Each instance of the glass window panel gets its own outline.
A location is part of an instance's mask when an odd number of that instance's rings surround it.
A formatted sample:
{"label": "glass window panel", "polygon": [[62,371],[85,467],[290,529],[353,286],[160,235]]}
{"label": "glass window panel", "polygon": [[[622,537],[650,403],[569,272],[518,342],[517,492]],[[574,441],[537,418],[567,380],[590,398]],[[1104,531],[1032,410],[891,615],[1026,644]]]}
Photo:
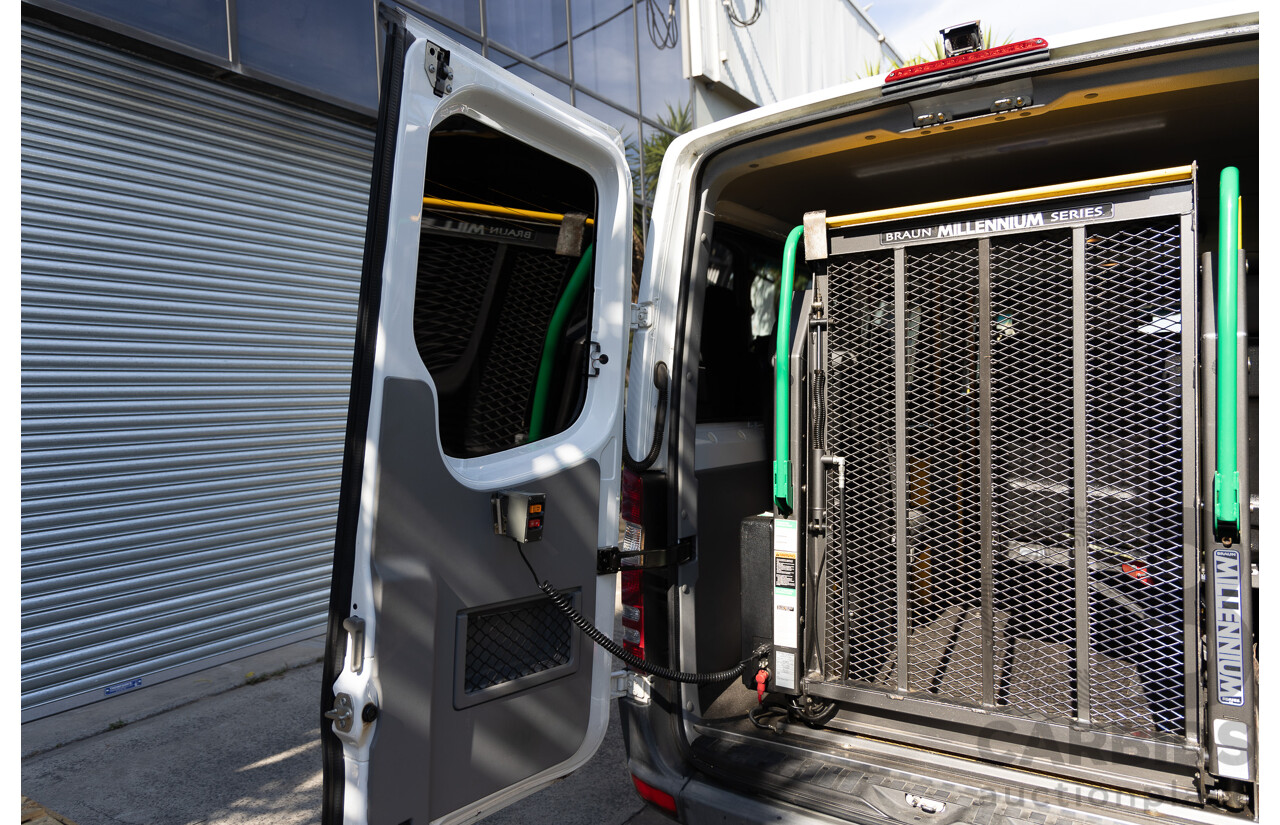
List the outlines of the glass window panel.
{"label": "glass window panel", "polygon": [[573,47],[574,77],[576,82],[628,108],[638,109],[638,98],[636,81],[636,53],[633,5],[632,0],[573,0],[572,8],[574,39]]}
{"label": "glass window panel", "polygon": [[512,73],[539,88],[552,94],[566,102],[570,102],[570,86],[529,65],[522,63],[517,63],[509,69]]}
{"label": "glass window panel", "polygon": [[230,57],[227,26],[227,8],[225,0],[66,0],[68,5],[219,56],[226,59]]}
{"label": "glass window panel", "polygon": [[486,7],[487,33],[490,40],[505,46],[565,76],[570,74],[567,45],[568,39],[565,0],[487,0]]}
{"label": "glass window panel", "polygon": [[[503,52],[491,42],[488,58],[506,70],[516,72],[523,63],[519,59]],[[568,48],[567,44],[556,50],[563,54],[555,55],[543,55],[543,59],[538,61],[540,65],[551,68],[551,62],[561,62],[568,66]],[[568,76],[567,67],[563,73]],[[548,57],[553,58],[549,63]]]}
{"label": "glass window panel", "polygon": [[689,80],[684,77],[681,57],[683,46],[679,39],[686,35],[678,26],[679,8],[671,19],[667,18],[667,3],[646,0],[637,7],[639,31],[639,59],[641,83],[641,114],[665,124],[672,116],[686,109],[690,100]]}
{"label": "glass window panel", "polygon": [[460,45],[479,54],[482,54],[482,44],[478,41],[471,38],[447,26],[440,24],[435,21],[429,21],[432,27],[437,28]]}
{"label": "glass window panel", "polygon": [[482,45],[480,41],[471,38],[450,27],[433,20],[426,20],[427,24],[440,31],[449,38],[453,40],[462,46],[479,54],[482,54]]}
{"label": "glass window panel", "polygon": [[482,32],[480,0],[407,0],[406,4],[410,7],[416,7],[437,13],[458,26],[466,28],[478,34]]}
{"label": "glass window panel", "polygon": [[375,110],[378,102],[375,30],[369,8],[359,4],[305,0],[272,0],[238,4],[236,27],[241,62],[246,66],[324,93],[334,98]]}

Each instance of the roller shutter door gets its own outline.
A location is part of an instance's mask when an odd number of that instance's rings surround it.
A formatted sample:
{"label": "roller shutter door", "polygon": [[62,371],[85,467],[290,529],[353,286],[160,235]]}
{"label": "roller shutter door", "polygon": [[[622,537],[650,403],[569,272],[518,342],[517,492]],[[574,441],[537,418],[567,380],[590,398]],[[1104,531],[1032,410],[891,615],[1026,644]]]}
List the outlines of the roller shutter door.
{"label": "roller shutter door", "polygon": [[28,24],[22,39],[22,697],[24,721],[322,632],[325,617],[373,135],[368,129]]}

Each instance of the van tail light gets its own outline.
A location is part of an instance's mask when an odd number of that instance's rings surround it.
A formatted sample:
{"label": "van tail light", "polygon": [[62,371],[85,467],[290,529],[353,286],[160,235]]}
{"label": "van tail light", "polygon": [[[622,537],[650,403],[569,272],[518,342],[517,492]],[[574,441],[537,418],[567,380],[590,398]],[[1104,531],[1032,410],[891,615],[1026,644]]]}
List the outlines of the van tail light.
{"label": "van tail light", "polygon": [[925,63],[901,67],[890,72],[884,79],[885,86],[930,75],[942,74],[967,68],[975,65],[1001,62],[1015,58],[1048,53],[1048,42],[1043,38],[1034,38],[982,50],[969,52]]}
{"label": "van tail light", "polygon": [[677,810],[675,798],[670,794],[653,787],[637,777],[633,773],[632,780],[637,790],[642,799],[672,814],[676,814]]}
{"label": "van tail light", "polygon": [[[622,562],[623,568],[621,572],[623,642],[624,650],[644,659],[644,615],[642,570],[634,568],[639,564],[639,557],[623,557]],[[643,485],[639,475],[628,469],[624,469],[622,479],[621,506],[622,535],[620,544],[623,553],[637,551],[643,548],[642,514],[643,510]]]}

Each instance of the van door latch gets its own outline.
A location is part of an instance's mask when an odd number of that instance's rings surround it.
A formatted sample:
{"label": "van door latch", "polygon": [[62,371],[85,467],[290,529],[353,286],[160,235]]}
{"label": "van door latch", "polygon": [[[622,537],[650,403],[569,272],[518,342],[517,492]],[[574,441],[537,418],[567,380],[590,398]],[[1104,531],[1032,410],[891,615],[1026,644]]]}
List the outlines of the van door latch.
{"label": "van door latch", "polygon": [[335,698],[334,707],[324,713],[324,717],[332,721],[338,731],[346,733],[351,731],[353,726],[354,707],[350,696],[344,693],[339,693]]}
{"label": "van door latch", "polygon": [[426,70],[433,83],[433,91],[437,97],[442,97],[446,94],[452,92],[453,70],[449,67],[450,54],[448,50],[428,41],[427,46]]}
{"label": "van door latch", "polygon": [[623,569],[623,559],[638,559],[638,564],[624,566],[636,568],[653,568],[683,564],[693,559],[695,545],[693,536],[681,540],[673,547],[633,551],[623,551],[617,547],[598,548],[597,575],[616,573]]}
{"label": "van door latch", "polygon": [[599,343],[591,341],[589,351],[589,361],[587,367],[586,373],[588,377],[598,377],[600,370],[600,366],[607,364],[609,362],[609,358],[607,354],[601,352],[601,348]]}

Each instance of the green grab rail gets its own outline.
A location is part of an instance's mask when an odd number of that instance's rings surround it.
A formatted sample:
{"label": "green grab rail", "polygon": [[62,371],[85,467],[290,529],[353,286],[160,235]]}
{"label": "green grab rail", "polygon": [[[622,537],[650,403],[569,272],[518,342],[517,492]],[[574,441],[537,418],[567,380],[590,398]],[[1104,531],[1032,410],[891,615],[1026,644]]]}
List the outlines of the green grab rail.
{"label": "green grab rail", "polygon": [[588,278],[593,263],[594,247],[593,243],[586,248],[554,310],[544,341],[535,387],[528,439],[526,443],[536,441],[543,437],[550,386],[555,366],[557,350],[570,314]]}
{"label": "green grab rail", "polygon": [[775,458],[773,464],[773,488],[775,500],[788,511],[792,510],[790,443],[790,346],[792,295],[794,288],[794,274],[797,249],[805,228],[801,225],[791,230],[784,247],[776,335],[775,370]]}
{"label": "green grab rail", "polygon": [[1214,480],[1214,502],[1215,534],[1222,536],[1225,528],[1229,537],[1238,529],[1240,511],[1237,448],[1238,277],[1238,262],[1241,243],[1239,172],[1235,166],[1222,169],[1219,191],[1219,240],[1217,306],[1216,470]]}

